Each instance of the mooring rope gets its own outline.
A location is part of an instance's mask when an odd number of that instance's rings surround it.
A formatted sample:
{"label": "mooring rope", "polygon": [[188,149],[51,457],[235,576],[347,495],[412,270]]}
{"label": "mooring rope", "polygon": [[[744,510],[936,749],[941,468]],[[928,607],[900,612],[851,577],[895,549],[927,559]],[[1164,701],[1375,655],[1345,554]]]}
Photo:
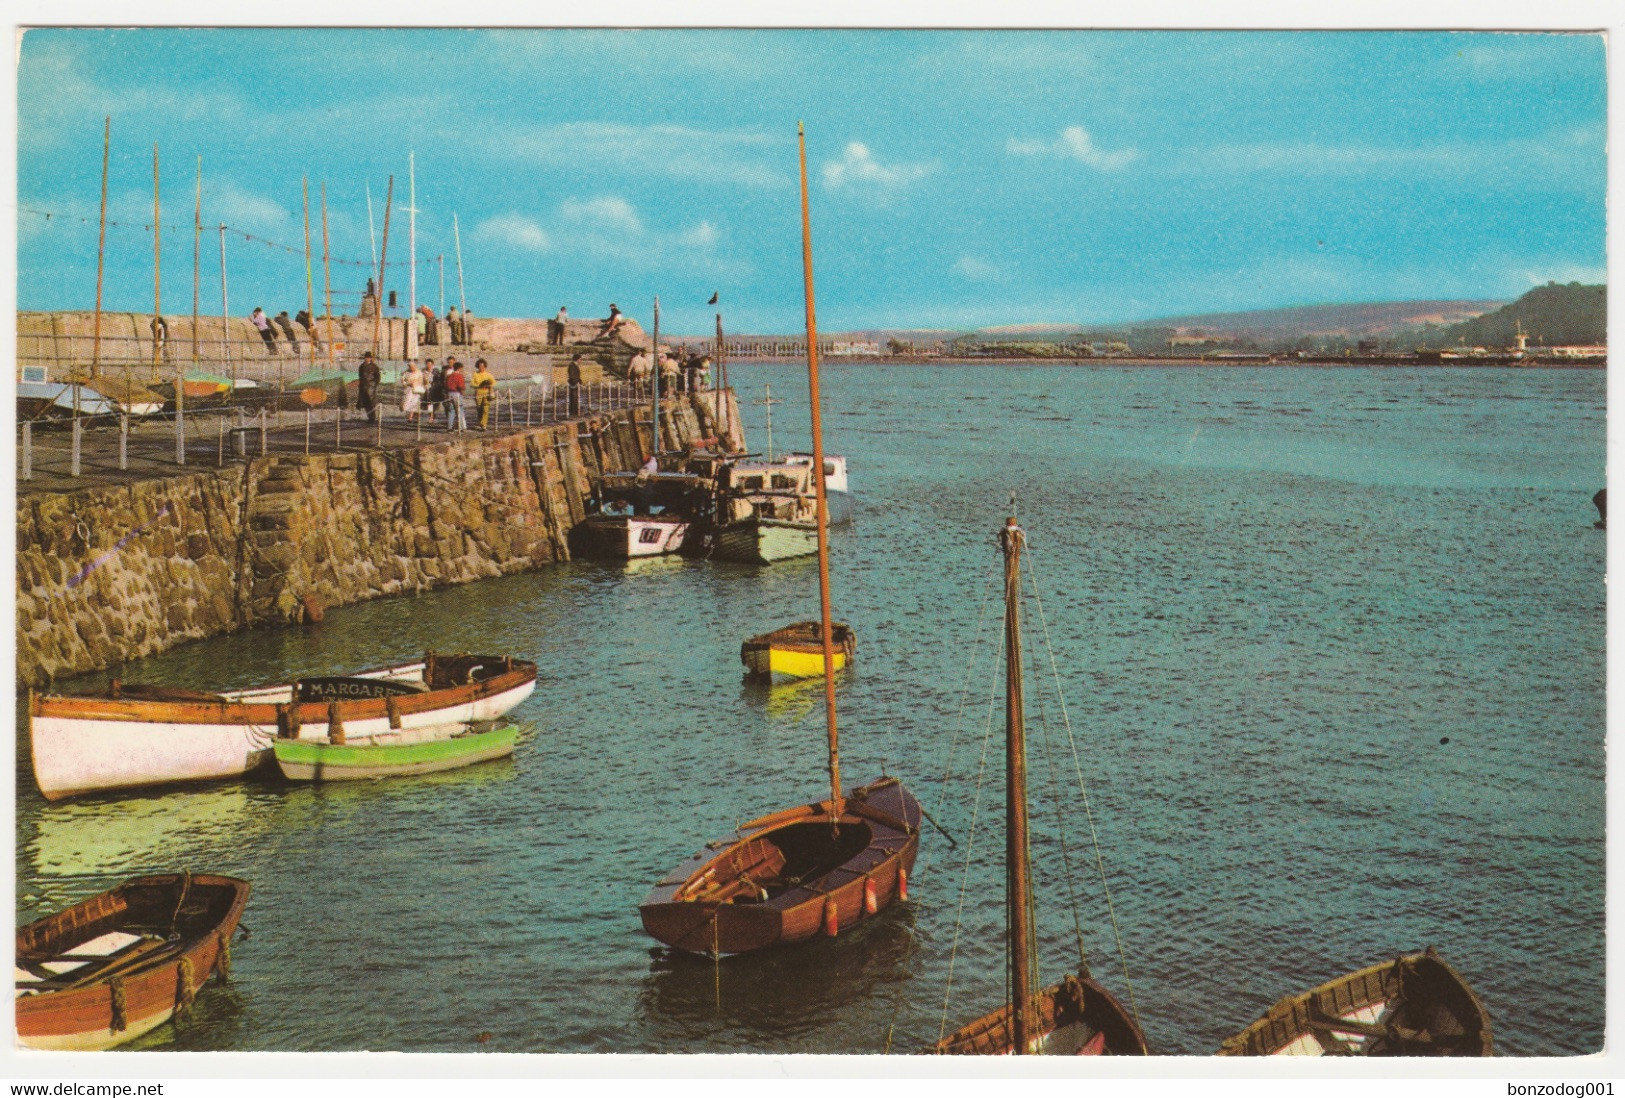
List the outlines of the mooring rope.
{"label": "mooring rope", "polygon": [[1051,670],[1063,723],[1071,750],[1080,793],[1097,863],[1097,868],[1122,968],[1130,1010],[1138,1026],[1140,1021],[1121,931],[1104,865],[1098,833],[1081,767],[1076,741],[1060,687],[1059,671],[1037,580],[1037,567],[1029,552],[1030,569],[1033,573],[1035,602],[1051,665]]}

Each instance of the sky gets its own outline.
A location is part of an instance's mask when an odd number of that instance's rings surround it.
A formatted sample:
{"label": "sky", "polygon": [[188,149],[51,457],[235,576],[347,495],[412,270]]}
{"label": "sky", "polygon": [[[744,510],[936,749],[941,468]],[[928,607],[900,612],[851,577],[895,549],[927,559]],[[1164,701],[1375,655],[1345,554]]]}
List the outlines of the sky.
{"label": "sky", "polygon": [[390,204],[386,286],[408,301],[409,154],[416,186],[416,301],[459,304],[482,316],[603,316],[611,302],[646,325],[658,295],[664,332],[706,334],[719,310],[731,332],[799,332],[803,321],[796,124],[805,122],[820,330],[1128,322],[1164,316],[1313,304],[1429,299],[1510,299],[1546,281],[1605,282],[1606,54],[1601,34],[1419,32],[770,30],[97,29],[30,29],[17,51],[17,308],[90,309],[94,303],[104,118],[112,119],[104,309],[150,311],[154,306],[153,149],[158,148],[163,311],[192,311],[195,203],[202,164],[201,311],[221,312],[221,222],[231,312],[298,310],[307,302],[303,181],[310,183],[313,294],[322,309],[321,191],[325,187],[334,312],[353,312]]}

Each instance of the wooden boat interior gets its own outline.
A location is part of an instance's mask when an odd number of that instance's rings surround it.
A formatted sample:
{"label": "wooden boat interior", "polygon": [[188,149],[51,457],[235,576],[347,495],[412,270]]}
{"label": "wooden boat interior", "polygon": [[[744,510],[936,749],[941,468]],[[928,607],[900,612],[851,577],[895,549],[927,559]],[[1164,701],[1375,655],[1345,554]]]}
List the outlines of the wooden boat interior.
{"label": "wooden boat interior", "polygon": [[18,929],[14,973],[17,996],[78,988],[116,976],[126,976],[172,959],[199,933],[209,931],[224,919],[238,896],[235,890],[217,885],[196,885],[188,878],[178,889],[168,877],[168,884],[130,883],[34,923]]}
{"label": "wooden boat interior", "polygon": [[[1029,1016],[1033,1028],[1029,1051],[1041,1055],[1147,1055],[1147,1049],[1139,1028],[1111,993],[1086,975],[1079,973],[1030,997]],[[946,1054],[997,1055],[1013,1052],[1012,1013],[1008,1004],[940,1041],[933,1051]]]}
{"label": "wooden boat interior", "polygon": [[840,829],[833,832],[827,817],[790,823],[755,834],[712,861],[677,892],[672,899],[708,903],[753,903],[774,899],[785,892],[833,872],[866,849],[874,835],[869,825],[860,819],[842,817]]}

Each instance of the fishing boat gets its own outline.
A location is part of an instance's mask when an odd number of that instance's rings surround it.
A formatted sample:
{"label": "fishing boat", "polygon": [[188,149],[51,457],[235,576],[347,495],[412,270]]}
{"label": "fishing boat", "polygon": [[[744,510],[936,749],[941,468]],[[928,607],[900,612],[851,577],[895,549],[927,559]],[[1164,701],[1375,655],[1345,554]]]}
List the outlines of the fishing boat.
{"label": "fishing boat", "polygon": [[[831,525],[840,525],[851,521],[853,504],[849,486],[847,460],[844,456],[826,454],[823,463],[826,497],[829,510],[829,521]],[[784,456],[786,461],[811,466],[814,462],[814,455],[793,452]]]}
{"label": "fishing boat", "polygon": [[[816,549],[819,561],[820,621],[831,796],[766,815],[739,827],[731,837],[714,842],[663,877],[640,905],[641,924],[652,937],[676,949],[718,956],[804,941],[821,934],[831,937],[905,899],[919,841],[920,806],[896,777],[885,777],[843,793],[840,774],[834,675],[835,653],[829,588],[827,508],[821,477],[816,490]],[[822,468],[821,420],[804,134],[800,140],[803,253],[808,339],[808,366],[815,468]]]}
{"label": "fishing boat", "polygon": [[335,740],[277,739],[272,747],[282,775],[290,780],[319,782],[369,779],[424,774],[464,767],[512,755],[520,730],[514,725],[501,726],[457,724],[400,729],[357,739],[344,735]]}
{"label": "fishing boat", "polygon": [[729,466],[718,493],[717,524],[710,552],[712,559],[758,564],[817,554],[819,541],[818,510],[818,488],[810,464],[749,460],[741,460]]}
{"label": "fishing boat", "polygon": [[618,472],[599,477],[588,505],[590,514],[572,531],[581,555],[618,560],[624,560],[679,552],[687,545],[690,531],[709,514],[713,483],[709,478],[686,472]]}
{"label": "fishing boat", "polygon": [[53,1051],[93,1051],[115,1047],[143,1036],[187,1009],[211,976],[227,977],[231,960],[230,944],[251,892],[248,881],[207,874],[173,873],[135,878],[72,907],[19,928],[16,933],[15,1003],[17,1039],[25,1047]]}
{"label": "fishing boat", "polygon": [[[825,670],[820,622],[805,621],[795,623],[749,638],[742,644],[741,659],[750,678],[769,681],[775,674],[794,678],[810,678],[822,676]],[[855,655],[856,633],[846,623],[834,622],[832,626],[836,672],[845,668]]]}
{"label": "fishing boat", "polygon": [[32,694],[28,711],[35,782],[48,801],[81,794],[165,784],[241,777],[270,760],[275,738],[326,740],[330,723],[339,723],[355,739],[398,729],[494,720],[523,702],[535,689],[536,664],[507,656],[439,655],[431,652],[420,661],[358,672],[345,676],[307,678],[288,683],[215,693],[180,688],[111,682],[101,693],[86,695]]}
{"label": "fishing boat", "polygon": [[1483,1004],[1450,965],[1431,948],[1375,964],[1279,1002],[1245,1030],[1221,1043],[1219,1056],[1428,1056],[1485,1057],[1493,1055],[1491,1024]]}
{"label": "fishing boat", "polygon": [[948,1054],[1146,1055],[1148,1051],[1138,1023],[1110,992],[1092,978],[1086,965],[1057,984],[1034,991],[1035,974],[1033,905],[1029,853],[1023,672],[1020,626],[1020,563],[1026,537],[1012,515],[999,538],[1005,561],[1006,749],[1006,884],[1011,1002],[939,1040],[931,1051]]}

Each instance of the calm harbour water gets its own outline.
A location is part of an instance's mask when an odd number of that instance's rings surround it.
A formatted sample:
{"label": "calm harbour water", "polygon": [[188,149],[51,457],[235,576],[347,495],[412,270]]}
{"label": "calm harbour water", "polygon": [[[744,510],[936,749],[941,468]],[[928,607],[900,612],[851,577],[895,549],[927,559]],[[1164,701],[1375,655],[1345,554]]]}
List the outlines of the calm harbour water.
{"label": "calm harbour water", "polygon": [[[826,447],[849,457],[858,517],[832,539],[834,612],[858,630],[858,659],[839,687],[843,775],[851,783],[899,773],[959,846],[928,827],[907,905],[831,940],[721,962],[670,955],[642,934],[635,906],[664,871],[738,822],[827,791],[821,686],[747,687],[736,652],[743,636],[818,613],[813,561],[753,567],[669,560],[625,567],[580,561],[541,572],[331,611],[322,626],[223,637],[120,668],[122,678],[224,687],[389,663],[432,648],[525,654],[544,668],[536,693],[515,715],[538,727],[513,760],[417,779],[317,788],[262,781],[45,805],[18,744],[17,917],[24,922],[141,872],[188,868],[242,875],[255,885],[229,986],[205,992],[192,1019],[137,1046],[195,1050],[398,1050],[426,1052],[910,1052],[938,1037],[951,966],[950,1030],[1003,999],[1002,754],[993,746],[977,812],[977,771],[994,683],[998,528],[1016,491],[1044,612],[1028,621],[1028,648],[1044,659],[1046,625],[1089,790],[1087,814],[1073,778],[1060,803],[1066,844],[1056,841],[1051,757],[1072,763],[1053,690],[1030,699],[1038,903],[1046,980],[1075,963],[1070,887],[1096,976],[1129,999],[1089,840],[1097,831],[1134,999],[1154,1052],[1205,1055],[1282,995],[1429,943],[1457,967],[1489,1007],[1502,1055],[1595,1053],[1604,1034],[1604,548],[1589,497],[1605,480],[1604,371],[868,366],[834,362],[824,370]],[[733,367],[752,443],[764,445],[762,389],[773,386],[775,445],[807,443],[804,369]]]}

